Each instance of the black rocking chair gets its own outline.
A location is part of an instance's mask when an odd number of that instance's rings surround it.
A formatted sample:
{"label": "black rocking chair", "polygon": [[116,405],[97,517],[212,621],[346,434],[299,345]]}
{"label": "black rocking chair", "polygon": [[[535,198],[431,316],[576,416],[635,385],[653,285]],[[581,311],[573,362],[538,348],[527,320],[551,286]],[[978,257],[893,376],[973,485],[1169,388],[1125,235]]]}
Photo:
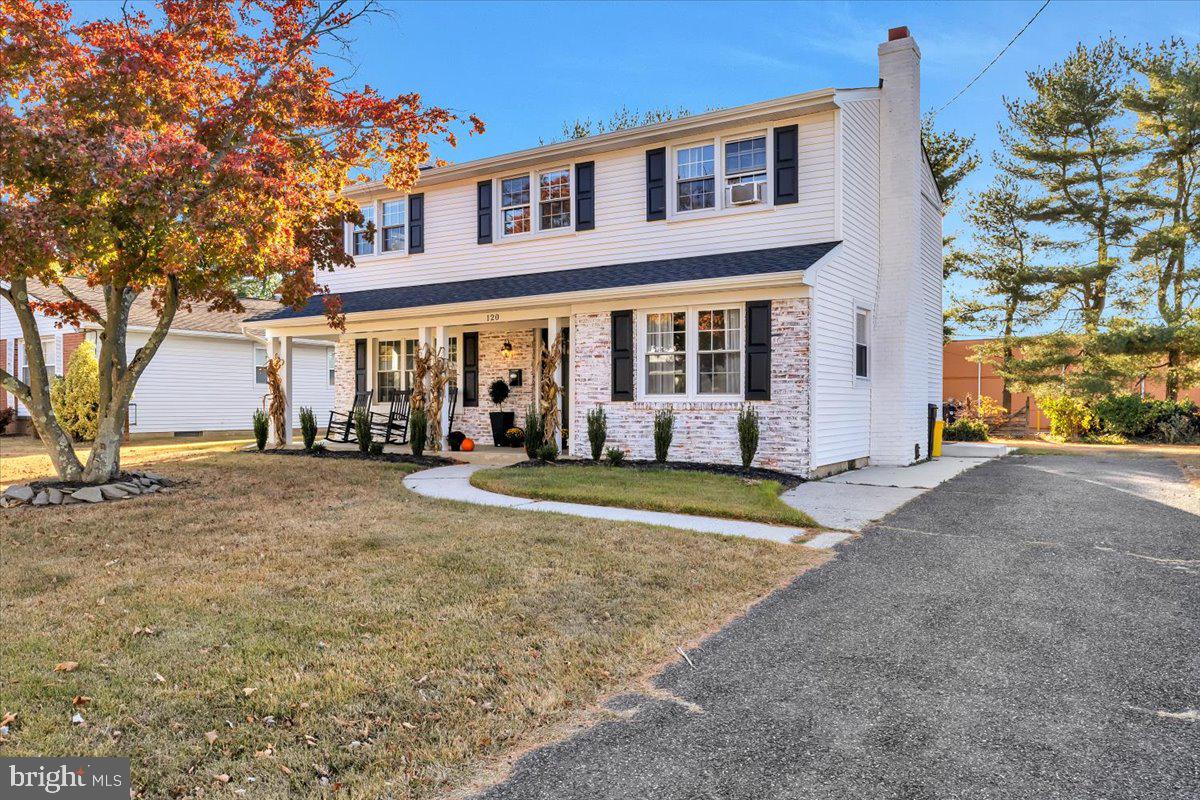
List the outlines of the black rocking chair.
{"label": "black rocking chair", "polygon": [[351,409],[345,412],[331,411],[325,437],[325,440],[344,443],[357,441],[354,425],[356,412],[360,410],[369,411],[371,401],[372,391],[368,390],[355,393]]}
{"label": "black rocking chair", "polygon": [[408,430],[411,390],[394,392],[387,413],[372,412],[370,416],[373,437],[377,440],[389,444],[402,444],[408,441]]}

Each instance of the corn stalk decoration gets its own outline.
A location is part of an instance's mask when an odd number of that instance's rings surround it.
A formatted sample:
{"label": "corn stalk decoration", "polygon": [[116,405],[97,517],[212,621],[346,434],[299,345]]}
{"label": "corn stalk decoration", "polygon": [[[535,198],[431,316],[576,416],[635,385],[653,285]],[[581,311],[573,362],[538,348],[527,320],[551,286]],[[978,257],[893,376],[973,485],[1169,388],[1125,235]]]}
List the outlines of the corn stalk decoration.
{"label": "corn stalk decoration", "polygon": [[559,400],[561,393],[556,377],[563,353],[563,341],[561,331],[549,349],[543,344],[538,344],[540,361],[539,379],[540,413],[542,418],[545,442],[551,442],[560,428],[559,412],[560,406]]}
{"label": "corn stalk decoration", "polygon": [[428,345],[417,345],[414,354],[413,381],[410,399],[410,410],[414,411],[425,407],[427,398],[425,385],[431,352]]}
{"label": "corn stalk decoration", "polygon": [[283,390],[282,381],[280,373],[284,363],[280,357],[276,355],[270,358],[266,365],[267,381],[270,394],[268,413],[274,430],[277,446],[282,447],[286,441],[287,426],[286,413],[286,401]]}
{"label": "corn stalk decoration", "polygon": [[448,360],[443,349],[433,350],[427,347],[426,354],[429,388],[429,395],[427,399],[427,439],[429,448],[434,451],[442,450],[441,410],[448,378]]}

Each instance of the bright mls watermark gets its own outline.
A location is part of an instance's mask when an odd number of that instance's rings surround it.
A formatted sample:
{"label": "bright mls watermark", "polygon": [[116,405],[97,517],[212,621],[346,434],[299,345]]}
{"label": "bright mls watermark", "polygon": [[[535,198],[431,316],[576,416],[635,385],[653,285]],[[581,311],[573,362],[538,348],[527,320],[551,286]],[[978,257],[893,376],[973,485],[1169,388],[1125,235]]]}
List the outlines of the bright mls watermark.
{"label": "bright mls watermark", "polygon": [[127,800],[130,795],[130,760],[126,758],[0,758],[0,798],[18,800],[50,797],[84,800]]}

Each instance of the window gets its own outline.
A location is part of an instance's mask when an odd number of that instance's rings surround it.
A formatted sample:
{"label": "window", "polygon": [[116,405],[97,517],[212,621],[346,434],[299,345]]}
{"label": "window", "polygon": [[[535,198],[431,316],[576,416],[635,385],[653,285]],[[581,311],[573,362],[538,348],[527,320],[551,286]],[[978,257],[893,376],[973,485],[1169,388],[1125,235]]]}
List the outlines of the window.
{"label": "window", "polygon": [[458,337],[452,337],[448,339],[447,347],[448,373],[448,380],[450,386],[458,386]]}
{"label": "window", "polygon": [[398,340],[385,340],[377,342],[377,366],[376,396],[378,402],[390,402],[394,394],[402,388],[401,381],[401,351],[402,343]]}
{"label": "window", "polygon": [[501,180],[501,194],[500,203],[502,218],[502,228],[504,236],[530,232],[531,228],[530,197],[530,175],[521,175]]}
{"label": "window", "polygon": [[855,375],[859,378],[868,378],[869,350],[869,311],[865,309],[857,309],[855,316]]}
{"label": "window", "polygon": [[255,377],[255,383],[264,385],[268,383],[267,376],[267,367],[268,359],[267,348],[260,346],[254,346],[254,353]]}
{"label": "window", "polygon": [[736,308],[723,309],[704,309],[697,312],[697,328],[698,332],[697,355],[698,394],[738,394],[741,390],[741,311]]}
{"label": "window", "polygon": [[414,379],[416,355],[418,344],[418,340],[414,339],[409,339],[404,341],[403,388],[412,389],[414,386]]}
{"label": "window", "polygon": [[[727,199],[731,205],[749,202],[758,202],[766,197],[767,171],[766,136],[726,142],[724,146],[724,164]],[[761,188],[735,192],[730,186],[759,184]]]}
{"label": "window", "polygon": [[714,144],[704,144],[696,146],[678,149],[676,153],[676,210],[680,212],[691,211],[715,207]]}
{"label": "window", "polygon": [[336,363],[335,348],[329,347],[331,348],[327,348],[327,360],[328,384],[331,386],[335,385],[336,381]]}
{"label": "window", "polygon": [[357,256],[374,254],[374,232],[375,210],[374,204],[361,206],[363,217],[363,224],[353,230],[352,241],[352,254]]}
{"label": "window", "polygon": [[405,250],[405,200],[383,201],[381,220],[381,251],[386,252],[396,252]]}
{"label": "window", "polygon": [[686,366],[687,358],[686,311],[680,311],[646,314],[646,394],[651,395],[677,395],[686,393]]}
{"label": "window", "polygon": [[571,227],[571,191],[570,170],[565,168],[540,173],[539,178],[539,197],[540,231]]}

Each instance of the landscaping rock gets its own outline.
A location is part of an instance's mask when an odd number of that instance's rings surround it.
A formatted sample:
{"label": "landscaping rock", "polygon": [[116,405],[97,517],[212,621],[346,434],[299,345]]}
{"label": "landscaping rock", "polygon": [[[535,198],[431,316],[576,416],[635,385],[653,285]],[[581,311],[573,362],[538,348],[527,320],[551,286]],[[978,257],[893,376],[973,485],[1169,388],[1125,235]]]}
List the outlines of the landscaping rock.
{"label": "landscaping rock", "polygon": [[105,499],[113,500],[116,499],[123,499],[129,496],[127,492],[112,484],[99,486],[100,491]]}
{"label": "landscaping rock", "polygon": [[143,489],[140,485],[129,483],[121,483],[116,485],[127,493],[136,495],[142,493]]}
{"label": "landscaping rock", "polygon": [[82,500],[77,498],[72,495],[65,495],[63,499],[61,504],[64,505],[79,504],[85,502]]}
{"label": "landscaping rock", "polygon": [[105,497],[101,487],[92,486],[88,486],[72,492],[73,493],[69,496],[77,501],[92,503],[99,503],[104,501]]}
{"label": "landscaping rock", "polygon": [[44,490],[42,490],[35,496],[32,502],[32,505],[37,506],[41,506],[48,505],[50,502],[48,492]]}
{"label": "landscaping rock", "polygon": [[34,492],[32,488],[26,485],[18,485],[9,486],[4,493],[4,497],[10,500],[19,503],[25,503],[31,501],[34,496]]}
{"label": "landscaping rock", "polygon": [[65,496],[61,490],[51,487],[46,490],[50,504],[62,504]]}
{"label": "landscaping rock", "polygon": [[139,476],[138,481],[144,486],[148,487],[154,485],[154,481],[148,478],[143,476]]}
{"label": "landscaping rock", "polygon": [[160,487],[155,484],[151,484],[145,488],[145,493],[149,494],[151,493],[155,493],[160,491]]}

